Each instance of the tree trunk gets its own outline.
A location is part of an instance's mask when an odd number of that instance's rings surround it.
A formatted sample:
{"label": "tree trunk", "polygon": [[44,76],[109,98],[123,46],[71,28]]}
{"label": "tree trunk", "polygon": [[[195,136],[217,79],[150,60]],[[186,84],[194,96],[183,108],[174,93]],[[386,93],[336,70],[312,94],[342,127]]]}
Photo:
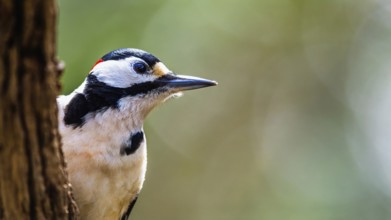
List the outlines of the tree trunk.
{"label": "tree trunk", "polygon": [[0,0],[0,139],[0,219],[75,219],[77,211],[72,198],[70,186],[68,182],[64,159],[60,144],[58,129],[56,97],[59,89],[58,83],[60,72],[56,58],[56,5],[54,0]]}

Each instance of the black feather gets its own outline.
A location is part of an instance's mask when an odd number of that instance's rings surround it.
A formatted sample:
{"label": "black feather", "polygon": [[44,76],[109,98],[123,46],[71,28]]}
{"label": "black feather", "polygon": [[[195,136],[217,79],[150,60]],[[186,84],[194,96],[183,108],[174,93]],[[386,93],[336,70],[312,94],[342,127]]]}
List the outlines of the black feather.
{"label": "black feather", "polygon": [[89,111],[89,106],[87,102],[87,100],[84,94],[79,93],[74,96],[66,107],[65,109],[64,122],[67,125],[74,125],[74,127],[81,126],[84,122],[83,118]]}
{"label": "black feather", "polygon": [[[82,127],[84,123],[84,116],[89,113],[94,112],[104,111],[110,108],[118,108],[118,101],[122,98],[129,96],[145,95],[151,92],[164,92],[167,88],[163,87],[167,84],[160,81],[151,81],[135,84],[129,87],[125,88],[119,88],[110,86],[105,83],[98,80],[96,76],[92,74],[88,74],[86,86],[82,94],[75,95],[65,109],[65,114],[64,121],[66,125],[71,125],[75,127]],[[163,76],[163,78],[168,78],[172,76],[166,75],[168,76]]]}
{"label": "black feather", "polygon": [[123,155],[125,154],[128,155],[132,154],[137,151],[144,139],[144,133],[141,131],[130,135],[129,140],[124,143],[121,147],[120,153]]}
{"label": "black feather", "polygon": [[129,217],[134,206],[138,198],[138,194],[131,202],[128,207],[125,213],[122,215],[121,220],[128,220],[128,216]]}
{"label": "black feather", "polygon": [[143,60],[151,67],[155,64],[161,61],[156,57],[149,53],[138,49],[126,48],[121,48],[116,50],[115,50],[108,53],[102,57],[103,62],[104,61],[111,60],[119,60],[124,59],[130,57],[137,57],[142,59]]}

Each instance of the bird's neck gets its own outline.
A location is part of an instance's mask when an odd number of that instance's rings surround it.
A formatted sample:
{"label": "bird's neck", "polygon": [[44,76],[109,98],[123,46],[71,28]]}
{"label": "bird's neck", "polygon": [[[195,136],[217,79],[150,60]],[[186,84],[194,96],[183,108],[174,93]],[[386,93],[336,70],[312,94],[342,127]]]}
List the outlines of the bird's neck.
{"label": "bird's neck", "polygon": [[[81,86],[68,96],[62,96],[58,98],[60,113],[59,118],[63,120],[60,122],[61,128],[61,132],[65,134],[72,133],[77,133],[76,138],[79,143],[85,141],[86,147],[90,139],[99,138],[101,143],[105,143],[114,146],[119,146],[128,140],[130,135],[140,132],[142,129],[144,120],[152,109],[163,101],[153,96],[124,96],[119,89],[106,89],[105,85],[96,84],[92,84],[97,88],[91,89],[85,81]],[[74,135],[67,135],[69,137]],[[79,138],[77,136],[84,136]]]}
{"label": "bird's neck", "polygon": [[[80,100],[84,100],[82,95],[79,101],[71,101],[76,99],[78,93],[75,92],[67,96],[62,96],[58,98],[59,109],[60,129],[63,140],[64,152],[69,158],[74,154],[93,153],[99,162],[101,157],[106,158],[114,168],[122,164],[117,164],[118,160],[114,158],[121,157],[121,147],[134,135],[143,131],[143,122],[147,113],[140,110],[141,106],[138,106],[134,99],[127,100],[126,98],[120,100],[117,107],[107,107],[84,114],[78,114],[77,110],[85,108],[86,103]],[[82,115],[80,123],[72,124],[65,124],[64,119],[67,114],[76,115],[75,119]],[[73,118],[72,122],[79,122]],[[108,160],[108,157],[113,157],[113,159]],[[77,111],[72,114],[69,111]],[[71,107],[68,105],[76,105]]]}

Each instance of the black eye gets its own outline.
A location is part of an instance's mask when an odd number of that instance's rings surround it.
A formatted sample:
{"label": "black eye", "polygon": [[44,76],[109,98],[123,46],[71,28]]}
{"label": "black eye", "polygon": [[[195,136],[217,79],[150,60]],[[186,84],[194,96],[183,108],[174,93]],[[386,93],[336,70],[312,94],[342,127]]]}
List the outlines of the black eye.
{"label": "black eye", "polygon": [[141,73],[145,73],[147,71],[147,67],[145,63],[140,62],[136,62],[138,63],[133,64],[133,67],[134,71],[141,74]]}

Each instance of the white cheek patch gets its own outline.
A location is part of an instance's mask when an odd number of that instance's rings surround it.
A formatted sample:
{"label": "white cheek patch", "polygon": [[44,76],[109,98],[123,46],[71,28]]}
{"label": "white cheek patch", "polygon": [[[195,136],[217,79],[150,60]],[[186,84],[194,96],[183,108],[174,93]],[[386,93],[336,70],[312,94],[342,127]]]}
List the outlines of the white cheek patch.
{"label": "white cheek patch", "polygon": [[133,59],[131,58],[121,60],[110,60],[98,63],[91,71],[90,75],[91,74],[95,75],[99,81],[104,83],[110,86],[120,88],[126,88],[131,86],[131,85],[140,83],[154,80],[156,77],[152,75],[146,74],[138,74],[132,71],[131,61],[128,59]]}

